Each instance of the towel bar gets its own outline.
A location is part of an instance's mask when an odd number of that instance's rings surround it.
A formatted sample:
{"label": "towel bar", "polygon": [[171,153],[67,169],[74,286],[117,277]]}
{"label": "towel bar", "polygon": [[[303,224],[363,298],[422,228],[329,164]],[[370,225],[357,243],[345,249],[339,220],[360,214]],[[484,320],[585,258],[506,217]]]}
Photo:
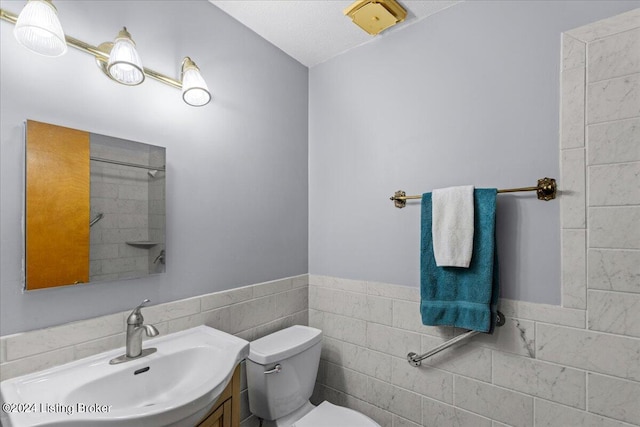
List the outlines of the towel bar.
{"label": "towel bar", "polygon": [[[418,356],[415,352],[410,352],[407,356],[408,363],[416,367],[421,366],[421,361],[430,357],[456,344],[457,343],[472,337],[480,333],[479,331],[468,331],[449,340],[441,344],[428,352]],[[496,320],[496,326],[499,327],[504,325],[505,321],[504,315],[499,311],[497,311]]]}
{"label": "towel bar", "polygon": [[[528,191],[536,191],[539,200],[549,201],[550,200],[555,199],[557,191],[557,187],[555,179],[546,177],[538,180],[537,186],[533,187],[528,187],[504,189],[497,190],[498,193],[504,193]],[[389,199],[395,202],[396,208],[404,208],[406,205],[406,200],[411,199],[421,199],[423,195],[415,195],[407,196],[404,191],[399,190]]]}

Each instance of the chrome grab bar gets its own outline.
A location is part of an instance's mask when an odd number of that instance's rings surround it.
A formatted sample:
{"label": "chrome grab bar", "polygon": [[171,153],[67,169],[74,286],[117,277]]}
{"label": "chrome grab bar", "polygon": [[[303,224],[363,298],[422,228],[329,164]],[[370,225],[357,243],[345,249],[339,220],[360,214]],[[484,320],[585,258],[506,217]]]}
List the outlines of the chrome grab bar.
{"label": "chrome grab bar", "polygon": [[[481,333],[480,331],[468,331],[449,340],[441,344],[428,352],[418,356],[415,352],[408,353],[407,358],[408,363],[416,367],[421,366],[421,361],[430,357],[462,341]],[[505,321],[504,315],[498,310],[496,317],[496,327],[500,327],[504,325]]]}
{"label": "chrome grab bar", "polygon": [[268,374],[279,373],[282,369],[281,365],[280,364],[276,364],[273,369],[269,370],[264,372],[264,374]]}

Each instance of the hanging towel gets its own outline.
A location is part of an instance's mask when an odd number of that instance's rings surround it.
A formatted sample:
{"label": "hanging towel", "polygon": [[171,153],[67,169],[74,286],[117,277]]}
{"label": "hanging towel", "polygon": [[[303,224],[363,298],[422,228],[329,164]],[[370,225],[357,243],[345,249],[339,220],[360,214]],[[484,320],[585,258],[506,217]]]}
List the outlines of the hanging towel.
{"label": "hanging towel", "polygon": [[468,268],[472,257],[473,249],[474,223],[474,186],[468,185],[434,190],[432,194],[432,225],[433,247],[437,267],[447,266]]}
{"label": "hanging towel", "polygon": [[461,328],[492,333],[499,290],[498,265],[495,240],[496,189],[476,189],[474,193],[474,229],[473,254],[469,268],[447,267],[437,267],[434,257],[432,231],[432,193],[426,193],[422,196],[421,275],[421,314],[424,325],[451,325]]}

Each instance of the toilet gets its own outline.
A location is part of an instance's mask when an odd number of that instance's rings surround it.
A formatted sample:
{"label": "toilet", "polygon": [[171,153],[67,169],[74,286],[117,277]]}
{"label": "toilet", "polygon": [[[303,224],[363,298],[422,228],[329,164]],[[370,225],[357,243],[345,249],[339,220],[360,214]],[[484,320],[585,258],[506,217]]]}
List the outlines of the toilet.
{"label": "toilet", "polygon": [[271,334],[250,343],[250,351],[246,364],[250,413],[264,420],[263,427],[334,427],[338,426],[361,427],[381,427],[377,423],[368,417],[354,410],[324,402],[316,407],[309,402],[314,388],[320,359],[322,335],[322,331],[311,327],[296,325]]}

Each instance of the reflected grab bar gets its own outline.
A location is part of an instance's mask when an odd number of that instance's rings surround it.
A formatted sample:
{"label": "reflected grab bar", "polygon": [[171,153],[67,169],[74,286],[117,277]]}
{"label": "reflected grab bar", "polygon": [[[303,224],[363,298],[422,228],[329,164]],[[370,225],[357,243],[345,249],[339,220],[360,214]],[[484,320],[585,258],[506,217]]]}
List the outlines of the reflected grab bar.
{"label": "reflected grab bar", "polygon": [[89,226],[91,227],[96,223],[103,218],[104,214],[103,213],[99,213],[95,218],[90,221]]}
{"label": "reflected grab bar", "polygon": [[[416,367],[420,366],[422,361],[462,341],[481,333],[482,332],[472,330],[455,337],[443,343],[424,354],[418,355],[414,352],[408,353],[407,358],[408,363]],[[497,311],[496,320],[496,327],[503,326],[505,322],[505,316],[499,311]]]}

